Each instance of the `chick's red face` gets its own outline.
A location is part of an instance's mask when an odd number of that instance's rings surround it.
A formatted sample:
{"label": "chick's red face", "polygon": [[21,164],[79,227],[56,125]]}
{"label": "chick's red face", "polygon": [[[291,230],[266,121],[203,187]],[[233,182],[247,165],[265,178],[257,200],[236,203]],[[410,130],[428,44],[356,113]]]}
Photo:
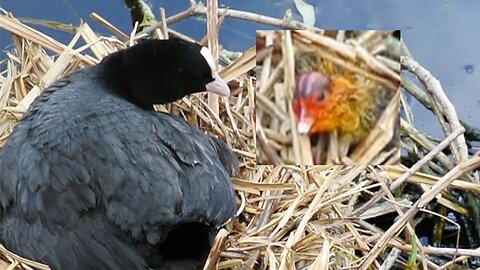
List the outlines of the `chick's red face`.
{"label": "chick's red face", "polygon": [[297,129],[300,133],[305,134],[309,133],[315,118],[313,114],[315,110],[313,109],[324,101],[328,95],[328,89],[330,82],[329,78],[321,72],[311,72],[310,73],[302,74],[297,77],[292,103],[292,107],[298,121]]}

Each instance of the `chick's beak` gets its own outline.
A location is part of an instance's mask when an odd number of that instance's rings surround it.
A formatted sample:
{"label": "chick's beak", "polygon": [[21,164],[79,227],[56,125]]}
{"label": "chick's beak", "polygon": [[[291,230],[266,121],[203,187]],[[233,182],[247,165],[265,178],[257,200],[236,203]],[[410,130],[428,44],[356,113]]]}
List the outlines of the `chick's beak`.
{"label": "chick's beak", "polygon": [[309,133],[311,129],[313,123],[313,119],[307,118],[305,119],[300,119],[298,123],[297,124],[297,130],[301,135],[305,135]]}
{"label": "chick's beak", "polygon": [[214,75],[214,80],[211,82],[205,85],[206,91],[210,92],[215,93],[221,96],[229,96],[230,94],[230,90],[228,86],[224,80],[217,74]]}
{"label": "chick's beak", "polygon": [[314,122],[314,120],[312,117],[304,107],[306,105],[302,104],[297,104],[296,103],[297,107],[295,107],[298,121],[297,124],[297,130],[301,135],[305,135],[310,133],[312,127]]}

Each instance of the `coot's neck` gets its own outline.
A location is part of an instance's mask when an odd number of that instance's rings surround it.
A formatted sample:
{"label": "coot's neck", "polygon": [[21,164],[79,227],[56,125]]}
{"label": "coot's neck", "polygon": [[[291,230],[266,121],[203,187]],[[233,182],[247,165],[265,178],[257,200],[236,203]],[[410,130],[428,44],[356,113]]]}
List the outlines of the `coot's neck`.
{"label": "coot's neck", "polygon": [[113,94],[117,95],[143,109],[148,110],[154,110],[153,104],[144,100],[141,100],[138,96],[134,95],[134,89],[132,89],[133,86],[131,81],[126,73],[126,69],[124,65],[122,57],[123,51],[119,51],[109,56],[105,57],[99,65],[101,65],[102,69],[100,73],[101,74],[101,78],[107,85],[106,89],[113,92]]}

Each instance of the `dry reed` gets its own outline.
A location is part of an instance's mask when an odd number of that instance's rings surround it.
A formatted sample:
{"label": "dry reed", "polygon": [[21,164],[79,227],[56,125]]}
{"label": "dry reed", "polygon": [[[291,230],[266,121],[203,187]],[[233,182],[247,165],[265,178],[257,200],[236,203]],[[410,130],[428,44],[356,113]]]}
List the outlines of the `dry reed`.
{"label": "dry reed", "polygon": [[[480,163],[479,156],[470,156],[464,151],[463,128],[448,128],[443,142],[437,144],[415,129],[410,118],[402,121],[402,144],[419,157],[409,168],[405,166],[278,166],[256,165],[255,142],[252,119],[255,101],[256,78],[247,72],[254,67],[255,47],[251,47],[222,71],[220,75],[228,81],[233,91],[231,97],[215,101],[202,94],[188,97],[171,105],[158,107],[158,109],[180,114],[193,124],[226,141],[240,159],[242,174],[232,180],[238,196],[238,218],[217,236],[205,269],[376,269],[394,264],[406,268],[406,257],[411,257],[425,269],[442,269],[471,257],[480,256],[479,249],[441,248],[423,246],[413,232],[411,217],[419,212],[429,212],[424,206],[434,199],[447,207],[453,207],[448,198],[441,197],[448,188],[479,194],[480,190],[478,172],[471,173]],[[42,89],[56,79],[69,73],[76,68],[96,63],[106,54],[125,47],[125,42],[132,44],[139,37],[133,33],[128,36],[96,14],[92,14],[99,23],[111,31],[116,37],[99,37],[85,24],[81,25],[69,45],[62,44],[23,24],[8,14],[0,15],[0,26],[13,34],[13,48],[8,51],[4,63],[5,68],[0,73],[0,144],[4,143],[15,124]],[[1,246],[0,251],[0,269],[49,269],[45,266],[19,257]],[[286,108],[279,108],[257,93],[258,104],[274,118],[289,119]],[[393,196],[393,190],[406,183],[421,187],[425,195],[416,198],[407,195]],[[192,8],[165,20],[170,23],[190,16],[212,12],[192,1]],[[372,224],[370,220],[392,214],[395,218],[390,229],[386,231]],[[259,16],[255,20],[289,28],[305,26],[300,24]],[[356,41],[371,52],[379,37],[375,32]],[[220,15],[241,17],[248,20],[252,14],[234,10],[219,9]],[[164,21],[159,23],[161,36],[183,35],[174,31]],[[288,144],[290,140],[266,130],[265,134],[279,145]],[[440,265],[431,260],[433,256],[451,254],[452,259]],[[381,77],[369,74],[380,81],[383,76],[398,81],[397,74],[379,70]],[[449,146],[456,148],[455,160],[440,151]],[[347,57],[352,56],[350,50],[337,47]],[[271,77],[280,76],[279,70],[272,67]],[[448,105],[449,117],[456,118]],[[216,39],[214,34],[209,34],[206,40]],[[447,113],[441,105],[438,114]],[[371,69],[379,69],[378,65],[372,64]],[[449,101],[440,97],[443,105]],[[393,63],[383,59],[385,65]],[[217,31],[218,24],[210,31]],[[436,99],[428,99],[432,105]],[[402,103],[408,112],[408,104]]]}

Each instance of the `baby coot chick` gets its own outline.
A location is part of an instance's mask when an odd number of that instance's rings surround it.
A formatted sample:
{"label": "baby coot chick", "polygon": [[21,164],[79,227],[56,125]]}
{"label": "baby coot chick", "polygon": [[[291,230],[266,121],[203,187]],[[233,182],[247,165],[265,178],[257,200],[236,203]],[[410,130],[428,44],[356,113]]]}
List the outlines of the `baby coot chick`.
{"label": "baby coot chick", "polygon": [[53,270],[66,269],[127,269],[131,270],[160,269],[202,269],[218,227],[234,216],[235,200],[229,174],[238,173],[238,164],[233,154],[222,141],[206,135],[179,117],[154,111],[153,104],[174,101],[194,92],[209,91],[222,95],[229,95],[228,86],[218,75],[211,55],[207,49],[195,44],[176,39],[145,41],[130,48],[109,55],[98,64],[78,71],[52,84],[35,100],[0,151],[0,242],[19,255],[48,264]]}
{"label": "baby coot chick", "polygon": [[367,136],[372,129],[390,101],[393,97],[394,92],[363,77],[346,71],[318,55],[315,51],[307,51],[299,50],[295,56],[295,63],[296,83],[293,95],[292,107],[298,120],[298,132],[305,134],[328,133],[337,130],[342,141],[357,143]]}

